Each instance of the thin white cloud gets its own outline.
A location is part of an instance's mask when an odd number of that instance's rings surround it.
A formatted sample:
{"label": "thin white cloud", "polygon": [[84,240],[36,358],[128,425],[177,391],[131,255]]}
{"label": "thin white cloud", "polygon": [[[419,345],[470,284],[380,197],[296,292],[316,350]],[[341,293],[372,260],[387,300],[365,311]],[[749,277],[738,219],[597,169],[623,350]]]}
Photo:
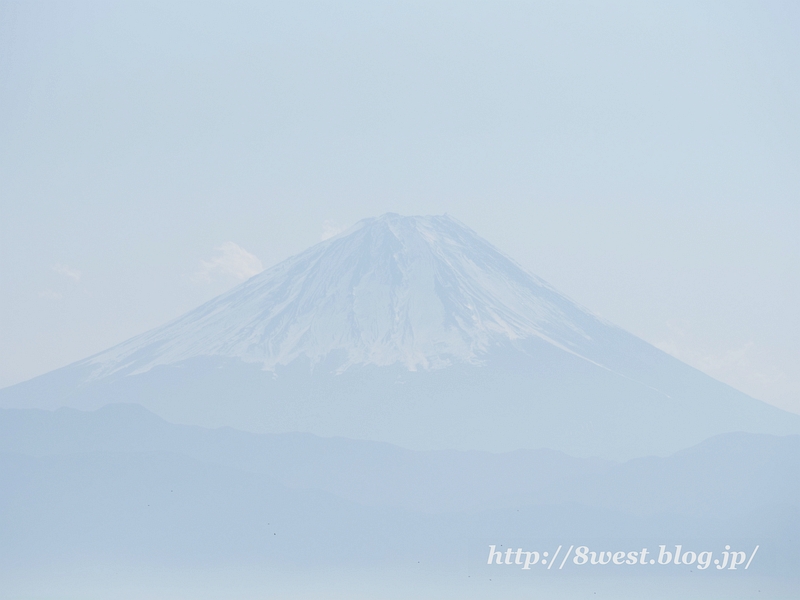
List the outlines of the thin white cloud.
{"label": "thin white cloud", "polygon": [[323,241],[331,238],[337,235],[342,232],[345,228],[329,220],[325,220],[323,224],[323,230],[320,238],[322,242]]}
{"label": "thin white cloud", "polygon": [[257,257],[235,243],[228,241],[215,248],[216,255],[209,261],[201,261],[201,267],[196,276],[197,281],[210,282],[216,275],[228,275],[240,280],[245,280],[263,271],[263,265]]}
{"label": "thin white cloud", "polygon": [[80,271],[63,264],[58,263],[52,266],[52,270],[63,277],[73,280],[75,282],[79,282],[82,275]]}
{"label": "thin white cloud", "polygon": [[711,376],[755,397],[768,402],[773,402],[791,383],[786,373],[778,365],[772,352],[765,348],[758,347],[754,341],[722,346],[714,346],[692,334],[686,325],[675,321],[666,324],[670,332],[667,338],[653,344],[658,348],[706,373]]}

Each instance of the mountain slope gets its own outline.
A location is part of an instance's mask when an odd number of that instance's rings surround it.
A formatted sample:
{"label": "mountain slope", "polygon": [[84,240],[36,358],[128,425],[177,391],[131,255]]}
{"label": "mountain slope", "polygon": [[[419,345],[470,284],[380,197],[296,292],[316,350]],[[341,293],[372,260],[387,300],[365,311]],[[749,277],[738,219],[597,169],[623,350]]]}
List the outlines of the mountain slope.
{"label": "mountain slope", "polygon": [[277,265],[172,322],[87,359],[0,392],[0,407],[93,408],[112,402],[136,402],[175,422],[270,432],[298,431],[390,442],[411,448],[448,448],[500,450],[547,447],[577,455],[622,458],[669,453],[722,433],[737,431],[777,434],[800,433],[800,416],[783,412],[723,385],[587,311],[525,271],[476,234],[450,217],[406,217],[386,215],[363,221],[347,231]]}

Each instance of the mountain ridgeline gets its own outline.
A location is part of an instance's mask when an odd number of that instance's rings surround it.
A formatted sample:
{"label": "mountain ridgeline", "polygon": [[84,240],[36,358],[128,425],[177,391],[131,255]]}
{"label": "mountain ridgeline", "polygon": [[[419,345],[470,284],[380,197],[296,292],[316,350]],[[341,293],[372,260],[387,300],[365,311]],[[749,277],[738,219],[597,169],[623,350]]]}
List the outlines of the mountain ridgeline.
{"label": "mountain ridgeline", "polygon": [[273,267],[177,319],[94,356],[0,392],[0,406],[8,408],[54,408],[65,406],[87,410],[118,402],[137,403],[173,422],[206,426],[228,426],[256,432],[300,432],[388,442],[414,449],[508,450],[548,448],[574,455],[619,459],[672,453],[719,434],[740,431],[781,435],[800,433],[800,417],[767,405],[718,382],[582,308],[524,269],[450,216],[406,217],[389,214],[360,222],[351,229]]}

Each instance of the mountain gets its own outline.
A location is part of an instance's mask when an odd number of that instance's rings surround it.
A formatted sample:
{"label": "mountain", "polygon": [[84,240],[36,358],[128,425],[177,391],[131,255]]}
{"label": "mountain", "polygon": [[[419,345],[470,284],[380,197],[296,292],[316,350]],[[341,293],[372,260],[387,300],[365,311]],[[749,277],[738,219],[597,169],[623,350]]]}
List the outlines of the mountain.
{"label": "mountain", "polygon": [[[21,571],[53,564],[109,563],[118,569],[138,564],[180,567],[240,564],[289,568],[372,568],[388,564],[407,568],[422,562],[428,567],[467,566],[473,573],[485,564],[485,542],[538,547],[568,543],[635,548],[680,543],[720,552],[725,545],[762,549],[752,574],[796,577],[797,535],[800,530],[800,484],[795,476],[800,465],[800,436],[725,434],[669,457],[636,459],[622,463],[573,458],[549,450],[505,452],[412,451],[378,442],[321,438],[306,434],[252,434],[229,429],[212,430],[170,424],[136,406],[113,405],[94,411],[0,410],[0,568]],[[670,566],[670,574],[691,575],[688,567]]]}
{"label": "mountain", "polygon": [[354,365],[389,366],[398,364],[409,370],[435,370],[457,363],[480,365],[488,351],[501,344],[533,337],[585,359],[590,353],[591,333],[602,323],[555,292],[549,285],[526,272],[474,233],[450,217],[407,217],[389,215],[361,222],[352,229],[282,263],[169,324],[135,338],[78,364],[91,370],[89,381],[117,374],[136,375],[161,365],[172,365],[195,357],[214,356],[238,359],[270,371],[300,359],[341,372]]}
{"label": "mountain", "polygon": [[622,462],[572,457],[553,450],[520,450],[504,453],[447,450],[415,451],[380,442],[319,437],[308,434],[255,434],[227,428],[213,429],[171,424],[137,405],[114,404],[89,412],[63,408],[53,411],[30,409],[0,409],[0,454],[37,458],[100,455],[145,455],[180,456],[195,462],[257,475],[274,486],[297,490],[315,490],[358,505],[430,514],[475,513],[529,506],[584,506],[642,516],[669,514],[709,519],[727,519],[782,506],[800,507],[800,436],[775,436],[741,433],[723,434],[666,457],[644,457]]}
{"label": "mountain", "polygon": [[360,222],[351,229],[273,267],[172,322],[85,360],[0,391],[0,406],[92,409],[113,402],[135,402],[174,422],[212,426],[227,425],[258,432],[301,432],[389,442],[416,449],[451,448],[499,451],[548,447],[575,455],[620,458],[672,453],[718,434],[737,431],[774,434],[800,433],[800,417],[762,403],[714,380],[587,311],[523,269],[468,228],[449,216],[407,217],[389,214]]}

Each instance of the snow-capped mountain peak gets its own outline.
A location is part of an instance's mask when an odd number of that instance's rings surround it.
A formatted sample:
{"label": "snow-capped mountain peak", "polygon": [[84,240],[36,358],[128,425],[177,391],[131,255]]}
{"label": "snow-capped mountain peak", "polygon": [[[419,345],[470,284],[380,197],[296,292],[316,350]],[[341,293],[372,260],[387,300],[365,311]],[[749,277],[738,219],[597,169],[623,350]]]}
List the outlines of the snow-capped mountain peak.
{"label": "snow-capped mountain peak", "polygon": [[226,426],[271,433],[300,432],[388,442],[415,449],[452,448],[498,451],[549,447],[576,455],[626,458],[673,452],[719,433],[738,431],[783,435],[800,433],[800,419],[748,397],[712,379],[619,328],[598,319],[528,273],[466,227],[448,216],[404,217],[392,214],[359,222],[354,227],[272,267],[174,321],[85,360],[0,391],[0,406],[53,408],[65,405],[85,410],[113,402],[138,402],[172,422],[213,427]]}
{"label": "snow-capped mountain peak", "polygon": [[599,324],[593,317],[521,267],[451,216],[404,216],[389,214],[361,221],[348,230],[278,264],[172,322],[130,340],[86,360],[95,366],[94,378],[120,371],[130,374],[141,373],[159,364],[171,364],[199,356],[230,356],[271,369],[304,357],[315,363],[334,357],[339,371],[356,364],[388,365],[400,363],[411,369],[437,369],[457,362],[480,363],[482,356],[495,344],[536,336],[572,353],[580,353],[580,345],[588,339],[585,323]]}

